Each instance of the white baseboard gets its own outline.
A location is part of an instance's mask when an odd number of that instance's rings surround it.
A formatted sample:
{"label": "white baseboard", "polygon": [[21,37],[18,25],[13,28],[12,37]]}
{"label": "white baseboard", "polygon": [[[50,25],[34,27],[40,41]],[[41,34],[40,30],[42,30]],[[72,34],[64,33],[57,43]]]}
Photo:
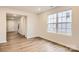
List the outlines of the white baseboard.
{"label": "white baseboard", "polygon": [[0,41],[0,43],[6,43],[8,41]]}

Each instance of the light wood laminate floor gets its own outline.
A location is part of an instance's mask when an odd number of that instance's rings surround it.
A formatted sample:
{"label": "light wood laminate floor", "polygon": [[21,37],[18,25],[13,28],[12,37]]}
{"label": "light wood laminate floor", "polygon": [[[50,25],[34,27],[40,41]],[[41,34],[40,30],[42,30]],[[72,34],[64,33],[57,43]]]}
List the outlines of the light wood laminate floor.
{"label": "light wood laminate floor", "polygon": [[61,46],[53,43],[49,41],[45,40],[41,38],[37,38],[27,39],[23,36],[19,34],[18,34],[15,32],[10,32],[12,33],[8,33],[8,39],[7,37],[8,42],[6,43],[4,43],[0,44],[0,51],[3,52],[1,51],[8,52],[25,52],[23,51],[28,52],[69,52],[71,51],[67,48]]}

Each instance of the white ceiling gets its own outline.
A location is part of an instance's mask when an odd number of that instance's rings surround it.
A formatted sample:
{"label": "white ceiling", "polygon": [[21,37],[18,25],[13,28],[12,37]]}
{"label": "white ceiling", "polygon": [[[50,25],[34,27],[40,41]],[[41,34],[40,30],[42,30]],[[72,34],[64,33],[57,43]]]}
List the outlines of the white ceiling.
{"label": "white ceiling", "polygon": [[33,13],[37,13],[37,14],[45,11],[49,9],[51,9],[55,7],[53,6],[8,6],[6,7],[16,9],[20,10]]}
{"label": "white ceiling", "polygon": [[[6,8],[10,8],[20,10],[33,13],[39,14],[40,13],[50,9],[55,8],[53,5],[53,7],[51,6],[6,6]],[[21,17],[21,15],[7,14],[7,15],[7,19],[9,20],[13,19],[11,20],[16,19]]]}

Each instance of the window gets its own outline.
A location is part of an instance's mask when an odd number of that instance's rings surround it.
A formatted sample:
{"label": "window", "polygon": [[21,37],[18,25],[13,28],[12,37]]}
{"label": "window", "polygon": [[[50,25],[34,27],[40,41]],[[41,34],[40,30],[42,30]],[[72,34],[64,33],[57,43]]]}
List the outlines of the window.
{"label": "window", "polygon": [[48,32],[52,32],[65,33],[71,33],[72,25],[72,16],[71,18],[72,14],[72,10],[68,10],[68,11],[61,12],[54,14],[49,15],[48,18]]}
{"label": "window", "polygon": [[53,15],[49,15],[48,18],[49,19],[48,22],[48,31],[51,32],[56,32],[56,14],[51,14]]}

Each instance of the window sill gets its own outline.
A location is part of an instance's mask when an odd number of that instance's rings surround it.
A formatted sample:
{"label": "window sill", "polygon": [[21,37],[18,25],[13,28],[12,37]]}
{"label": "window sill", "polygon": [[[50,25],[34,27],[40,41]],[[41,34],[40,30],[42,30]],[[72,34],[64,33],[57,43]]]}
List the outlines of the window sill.
{"label": "window sill", "polygon": [[49,32],[47,33],[58,34],[68,36],[72,36],[72,33],[59,33],[53,32]]}

